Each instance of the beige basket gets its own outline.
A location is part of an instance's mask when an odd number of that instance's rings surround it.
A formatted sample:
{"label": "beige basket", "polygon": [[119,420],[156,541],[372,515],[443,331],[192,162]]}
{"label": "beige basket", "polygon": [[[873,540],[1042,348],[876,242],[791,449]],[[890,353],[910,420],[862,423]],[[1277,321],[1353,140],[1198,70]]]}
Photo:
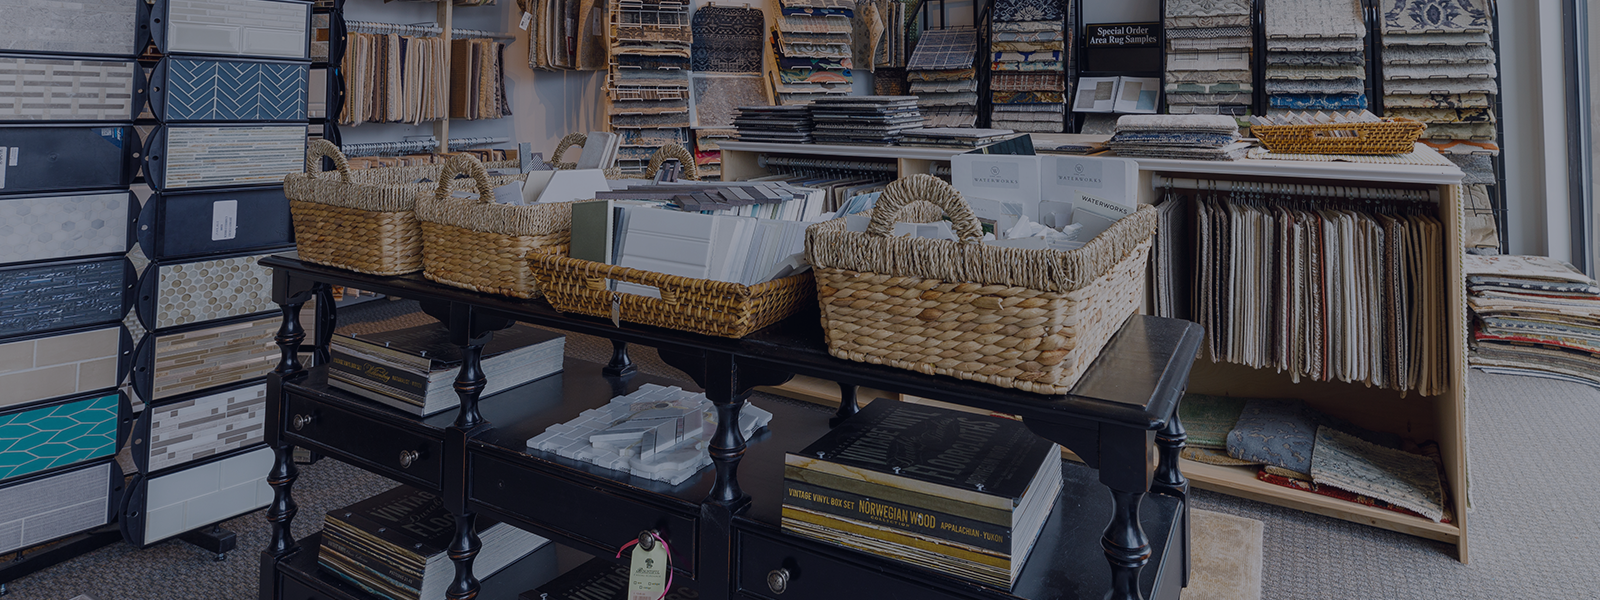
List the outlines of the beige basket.
{"label": "beige basket", "polygon": [[[422,233],[414,212],[417,194],[435,189],[444,165],[378,168],[352,170],[342,152],[331,142],[319,139],[312,142],[308,149],[305,173],[290,173],[284,179],[285,193],[289,200],[299,257],[309,262],[376,275],[401,275],[422,270]],[[322,159],[325,155],[333,160],[337,171],[322,172]],[[464,180],[452,183],[457,189],[471,189],[475,182]],[[494,177],[494,182],[503,184],[521,177]]]}
{"label": "beige basket", "polygon": [[[1144,205],[1076,251],[1005,249],[982,244],[980,225],[954,187],[924,173],[892,183],[878,200],[867,232],[847,232],[842,218],[809,227],[806,253],[815,270],[825,336],[831,354],[840,358],[977,381],[1038,393],[1068,393],[1109,340],[1138,308],[1144,293],[1146,262],[1156,224],[1156,210]],[[952,221],[960,241],[891,237],[897,216],[918,222],[934,221],[941,210]]]}
{"label": "beige basket", "polygon": [[1345,123],[1314,125],[1293,125],[1251,126],[1251,133],[1271,152],[1283,154],[1336,154],[1359,155],[1405,154],[1414,152],[1416,142],[1428,125],[1407,118],[1391,118],[1382,122],[1364,123]]}
{"label": "beige basket", "polygon": [[456,155],[446,162],[439,182],[453,181],[458,173],[469,173],[477,188],[475,198],[453,198],[450,189],[441,184],[430,193],[421,193],[416,201],[416,216],[421,225],[424,275],[430,280],[475,291],[528,299],[539,297],[539,289],[528,265],[528,256],[537,253],[565,255],[568,250],[570,227],[570,203],[544,203],[526,206],[494,203],[494,183],[478,160],[470,155]]}

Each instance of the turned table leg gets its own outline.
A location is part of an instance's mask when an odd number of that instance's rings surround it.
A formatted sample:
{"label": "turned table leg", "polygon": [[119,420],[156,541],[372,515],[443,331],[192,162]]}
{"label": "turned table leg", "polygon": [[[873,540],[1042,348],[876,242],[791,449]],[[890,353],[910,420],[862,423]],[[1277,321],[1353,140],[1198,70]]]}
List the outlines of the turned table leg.
{"label": "turned table leg", "polygon": [[1153,491],[1179,498],[1182,502],[1183,563],[1183,585],[1187,587],[1191,570],[1190,504],[1189,499],[1190,482],[1182,475],[1180,464],[1180,455],[1186,444],[1186,432],[1175,409],[1165,428],[1157,432],[1156,443],[1159,451],[1160,459],[1152,485]]}
{"label": "turned table leg", "polygon": [[293,446],[283,441],[280,434],[282,427],[289,426],[283,407],[281,381],[304,370],[298,356],[300,346],[307,336],[300,322],[301,308],[313,296],[310,289],[295,291],[286,276],[275,282],[274,296],[281,308],[283,318],[274,340],[280,351],[280,359],[269,381],[269,414],[277,419],[269,434],[269,443],[274,455],[274,464],[268,475],[268,484],[272,488],[274,497],[266,513],[267,520],[272,524],[272,533],[267,552],[276,557],[283,557],[296,550],[298,546],[290,528],[299,508],[292,496],[292,488],[299,474],[293,459]]}
{"label": "turned table leg", "polygon": [[[449,600],[467,600],[477,597],[481,584],[473,575],[472,565],[482,546],[475,529],[475,513],[465,510],[464,502],[455,512],[456,530],[447,554],[455,567],[455,574],[446,596]],[[481,338],[477,338],[462,346],[463,362],[454,386],[460,400],[460,409],[454,428],[464,431],[470,430],[484,422],[478,408],[478,402],[487,382],[481,367],[481,352],[491,334],[486,334]]]}
{"label": "turned table leg", "polygon": [[840,393],[840,400],[838,409],[834,417],[830,418],[829,425],[834,428],[859,412],[858,400],[857,396],[858,386],[851,384],[839,383]]}
{"label": "turned table leg", "polygon": [[613,351],[610,361],[602,368],[602,375],[609,377],[625,377],[636,373],[638,369],[632,362],[628,354],[627,343],[619,340],[611,340]]}

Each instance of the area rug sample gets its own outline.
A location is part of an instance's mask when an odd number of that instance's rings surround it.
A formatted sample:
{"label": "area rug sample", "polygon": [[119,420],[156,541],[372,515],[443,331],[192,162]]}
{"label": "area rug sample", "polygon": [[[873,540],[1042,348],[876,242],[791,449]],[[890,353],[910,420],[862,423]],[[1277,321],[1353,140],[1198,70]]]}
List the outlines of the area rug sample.
{"label": "area rug sample", "polygon": [[1246,399],[1221,396],[1194,394],[1186,394],[1180,404],[1180,418],[1188,434],[1188,444],[1196,447],[1227,449],[1227,435],[1237,423],[1246,403]]}
{"label": "area rug sample", "polygon": [[1264,525],[1262,521],[1192,508],[1190,515],[1192,565],[1188,585],[1182,592],[1183,600],[1259,600],[1261,596],[1264,537]]}
{"label": "area rug sample", "polygon": [[761,73],[762,39],[765,32],[765,19],[761,10],[753,8],[709,5],[696,9],[691,22],[693,37],[691,56],[692,71],[755,74]]}
{"label": "area rug sample", "polygon": [[1315,482],[1383,500],[1419,513],[1437,522],[1444,517],[1444,498],[1437,465],[1428,457],[1378,446],[1326,427],[1318,427],[1310,471]]}

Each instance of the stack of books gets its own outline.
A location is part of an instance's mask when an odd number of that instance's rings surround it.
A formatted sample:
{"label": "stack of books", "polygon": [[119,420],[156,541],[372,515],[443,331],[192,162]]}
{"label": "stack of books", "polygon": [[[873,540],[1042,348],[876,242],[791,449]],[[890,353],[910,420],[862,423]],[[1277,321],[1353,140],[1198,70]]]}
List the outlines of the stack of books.
{"label": "stack of books", "polygon": [[922,128],[926,124],[914,96],[846,96],[816,98],[810,106],[810,115],[814,125],[813,138],[820,144],[894,145],[905,132]]}
{"label": "stack of books", "polygon": [[1059,446],[1034,435],[1020,421],[880,399],[799,453],[786,455],[782,528],[786,531],[1010,590],[1055,503],[1062,484]]}
{"label": "stack of books", "polygon": [[[394,600],[434,600],[443,598],[454,576],[454,566],[447,551],[455,532],[455,519],[444,509],[442,501],[437,495],[405,485],[325,514],[322,542],[317,557],[322,568],[379,597]],[[546,544],[550,540],[480,515],[475,519],[482,548],[473,562],[473,575],[482,581]]]}
{"label": "stack of books", "polygon": [[789,106],[757,106],[739,107],[739,113],[734,122],[738,141],[747,142],[799,143],[812,143],[813,124],[809,108],[804,105],[791,105]]}
{"label": "stack of books", "polygon": [[[459,398],[453,387],[462,360],[460,348],[450,341],[448,328],[438,322],[394,306],[402,303],[415,308],[415,303],[379,302],[361,304],[341,311],[341,320],[352,319],[337,329],[330,344],[331,360],[328,373],[329,385],[423,417],[459,406]],[[487,379],[486,396],[563,371],[565,336],[519,323],[508,329],[496,332],[482,351],[482,367]],[[364,312],[401,313],[389,318],[376,320],[364,317]]]}

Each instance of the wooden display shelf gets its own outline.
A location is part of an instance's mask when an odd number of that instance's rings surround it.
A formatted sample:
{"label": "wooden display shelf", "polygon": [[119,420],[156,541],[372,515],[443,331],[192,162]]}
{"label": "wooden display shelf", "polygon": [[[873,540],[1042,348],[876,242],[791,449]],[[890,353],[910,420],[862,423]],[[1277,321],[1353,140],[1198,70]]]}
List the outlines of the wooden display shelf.
{"label": "wooden display shelf", "polygon": [[[1398,434],[1413,441],[1437,441],[1443,458],[1453,524],[1438,524],[1420,518],[1260,482],[1250,470],[1186,463],[1186,471],[1197,487],[1454,544],[1461,562],[1468,562],[1467,528],[1468,477],[1465,446],[1467,317],[1460,249],[1462,245],[1461,171],[1455,167],[1271,160],[1205,161],[1139,158],[1138,202],[1152,205],[1160,200],[1164,189],[1157,184],[1170,179],[1209,179],[1250,182],[1300,183],[1328,187],[1387,187],[1435,191],[1444,232],[1447,332],[1448,351],[1445,392],[1432,397],[1341,382],[1293,382],[1287,374],[1201,359],[1193,366],[1188,392],[1252,398],[1299,398],[1318,410],[1369,429]],[[922,172],[965,150],[945,149],[728,142],[722,145],[726,180],[733,181],[768,174],[760,164],[760,155],[823,156],[839,160],[896,160],[900,178]],[[837,406],[838,390],[824,383],[803,382],[794,384],[803,391],[791,396]]]}

